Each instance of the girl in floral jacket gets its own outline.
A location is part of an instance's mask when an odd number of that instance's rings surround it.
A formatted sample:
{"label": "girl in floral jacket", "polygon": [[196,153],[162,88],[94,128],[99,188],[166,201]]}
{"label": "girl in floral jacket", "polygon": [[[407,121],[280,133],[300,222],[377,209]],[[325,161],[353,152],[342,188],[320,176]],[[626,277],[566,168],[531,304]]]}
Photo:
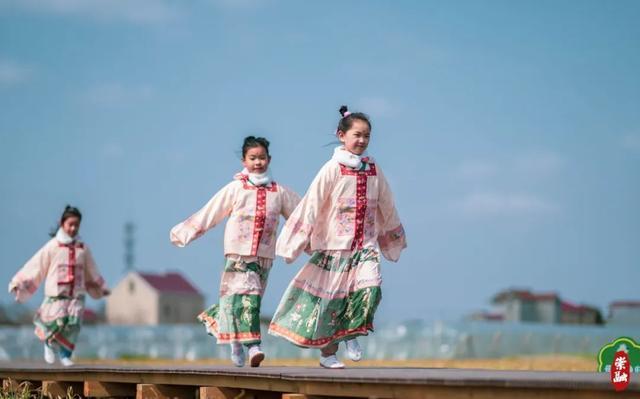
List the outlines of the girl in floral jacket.
{"label": "girl in floral jacket", "polygon": [[280,215],[287,219],[301,198],[297,194],[272,180],[268,173],[268,168],[271,158],[269,154],[269,143],[265,138],[246,137],[242,149],[242,162],[245,168],[228,184],[215,194],[203,208],[171,230],[170,237],[172,243],[182,248],[228,217],[224,235],[225,264],[220,286],[219,303],[213,305],[198,316],[210,334],[216,337],[218,344],[231,344],[231,358],[235,366],[242,367],[245,362],[244,344],[248,349],[251,367],[258,367],[265,356],[261,349],[260,314],[261,299],[267,284],[267,279],[275,253],[275,237]]}
{"label": "girl in floral jacket", "polygon": [[59,227],[53,236],[18,272],[9,283],[9,292],[15,295],[17,302],[25,302],[33,295],[43,280],[45,281],[44,291],[45,297],[43,303],[37,311],[34,320],[36,334],[44,343],[44,357],[46,362],[51,364],[55,362],[56,353],[60,358],[60,362],[65,366],[73,365],[71,357],[81,327],[86,293],[96,299],[109,294],[105,281],[100,275],[90,250],[87,245],[80,241],[78,235],[82,215],[76,207],[67,206],[61,217]]}
{"label": "girl in floral jacket", "polygon": [[380,254],[392,261],[397,261],[406,244],[404,231],[395,207],[390,188],[378,164],[365,154],[370,138],[371,125],[367,115],[360,113],[350,113],[344,105],[340,110],[342,115],[336,133],[342,145],[335,149],[333,156],[320,170],[303,198],[286,223],[277,241],[276,254],[283,257],[288,263],[292,262],[306,249],[312,256],[290,284],[282,299],[270,325],[269,333],[282,337],[299,346],[321,349],[320,365],[327,368],[344,368],[335,355],[340,341],[346,341],[347,353],[353,361],[361,360],[362,351],[355,337],[373,332],[373,317],[381,297]]}

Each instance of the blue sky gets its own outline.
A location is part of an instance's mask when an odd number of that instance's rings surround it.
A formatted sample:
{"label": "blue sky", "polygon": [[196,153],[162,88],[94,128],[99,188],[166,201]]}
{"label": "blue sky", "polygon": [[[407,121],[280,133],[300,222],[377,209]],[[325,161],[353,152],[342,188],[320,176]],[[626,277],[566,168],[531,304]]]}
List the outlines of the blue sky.
{"label": "blue sky", "polygon": [[[383,263],[384,297],[378,316],[381,320],[455,318],[484,307],[495,292],[511,286],[558,292],[567,300],[605,307],[614,299],[639,299],[640,263],[640,47],[640,3],[633,1],[395,1],[302,2],[269,0],[134,1],[100,0],[0,0],[0,217],[4,222],[0,251],[0,281],[6,281],[47,239],[47,234],[67,202],[78,206],[85,213],[81,234],[92,249],[105,277],[113,286],[123,274],[123,224],[130,219],[137,224],[137,267],[146,271],[181,270],[212,300],[216,300],[222,261],[222,227],[184,249],[172,248],[167,237],[171,227],[198,209],[240,169],[239,148],[245,134],[265,135],[272,141],[272,173],[277,180],[302,194],[321,165],[329,158],[340,104],[371,114],[373,125],[371,152],[389,177],[410,243],[399,264]],[[303,260],[290,267],[278,259],[271,274],[263,312],[271,314],[287,284]],[[3,290],[0,301],[12,300]]]}

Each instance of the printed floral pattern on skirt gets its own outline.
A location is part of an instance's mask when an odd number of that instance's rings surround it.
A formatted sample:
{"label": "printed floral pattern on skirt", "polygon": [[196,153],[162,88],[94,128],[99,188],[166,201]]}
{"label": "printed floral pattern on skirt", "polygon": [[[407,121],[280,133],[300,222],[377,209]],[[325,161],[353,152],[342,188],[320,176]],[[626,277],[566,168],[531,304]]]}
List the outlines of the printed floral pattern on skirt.
{"label": "printed floral pattern on skirt", "polygon": [[46,297],[34,316],[35,332],[39,339],[51,347],[61,350],[69,354],[74,350],[76,341],[81,328],[83,311],[85,306],[85,301],[84,294],[76,297]]}
{"label": "printed floral pattern on skirt", "polygon": [[219,303],[211,306],[200,314],[198,318],[204,325],[208,333],[217,339],[218,344],[225,344],[233,342],[239,342],[247,344],[261,342],[260,321],[260,313],[261,299],[267,284],[268,276],[273,260],[268,258],[231,255],[226,257],[224,270],[221,280]]}
{"label": "printed floral pattern on skirt", "polygon": [[283,297],[268,330],[270,334],[282,337],[301,347],[323,347],[335,342],[362,335],[367,335],[369,331],[373,331],[373,323],[374,315],[381,298],[380,256],[378,250],[371,248],[365,248],[360,250],[348,251],[318,251],[313,254],[307,263],[293,279]]}

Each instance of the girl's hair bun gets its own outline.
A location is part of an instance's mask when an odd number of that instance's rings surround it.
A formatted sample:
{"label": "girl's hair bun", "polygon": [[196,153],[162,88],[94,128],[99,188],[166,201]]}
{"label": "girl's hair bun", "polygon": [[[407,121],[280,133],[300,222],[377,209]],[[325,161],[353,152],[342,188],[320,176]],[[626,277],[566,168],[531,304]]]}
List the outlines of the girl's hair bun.
{"label": "girl's hair bun", "polygon": [[346,105],[342,105],[339,110],[339,114],[340,113],[343,118],[348,111],[348,107]]}

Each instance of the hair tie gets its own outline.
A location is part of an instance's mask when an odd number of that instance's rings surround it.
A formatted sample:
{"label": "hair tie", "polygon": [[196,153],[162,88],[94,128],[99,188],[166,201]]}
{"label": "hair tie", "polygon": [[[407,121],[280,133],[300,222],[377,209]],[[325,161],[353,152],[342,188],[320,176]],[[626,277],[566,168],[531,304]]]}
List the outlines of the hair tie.
{"label": "hair tie", "polygon": [[345,118],[349,116],[350,114],[351,116],[351,112],[347,111],[343,114],[343,118]]}

